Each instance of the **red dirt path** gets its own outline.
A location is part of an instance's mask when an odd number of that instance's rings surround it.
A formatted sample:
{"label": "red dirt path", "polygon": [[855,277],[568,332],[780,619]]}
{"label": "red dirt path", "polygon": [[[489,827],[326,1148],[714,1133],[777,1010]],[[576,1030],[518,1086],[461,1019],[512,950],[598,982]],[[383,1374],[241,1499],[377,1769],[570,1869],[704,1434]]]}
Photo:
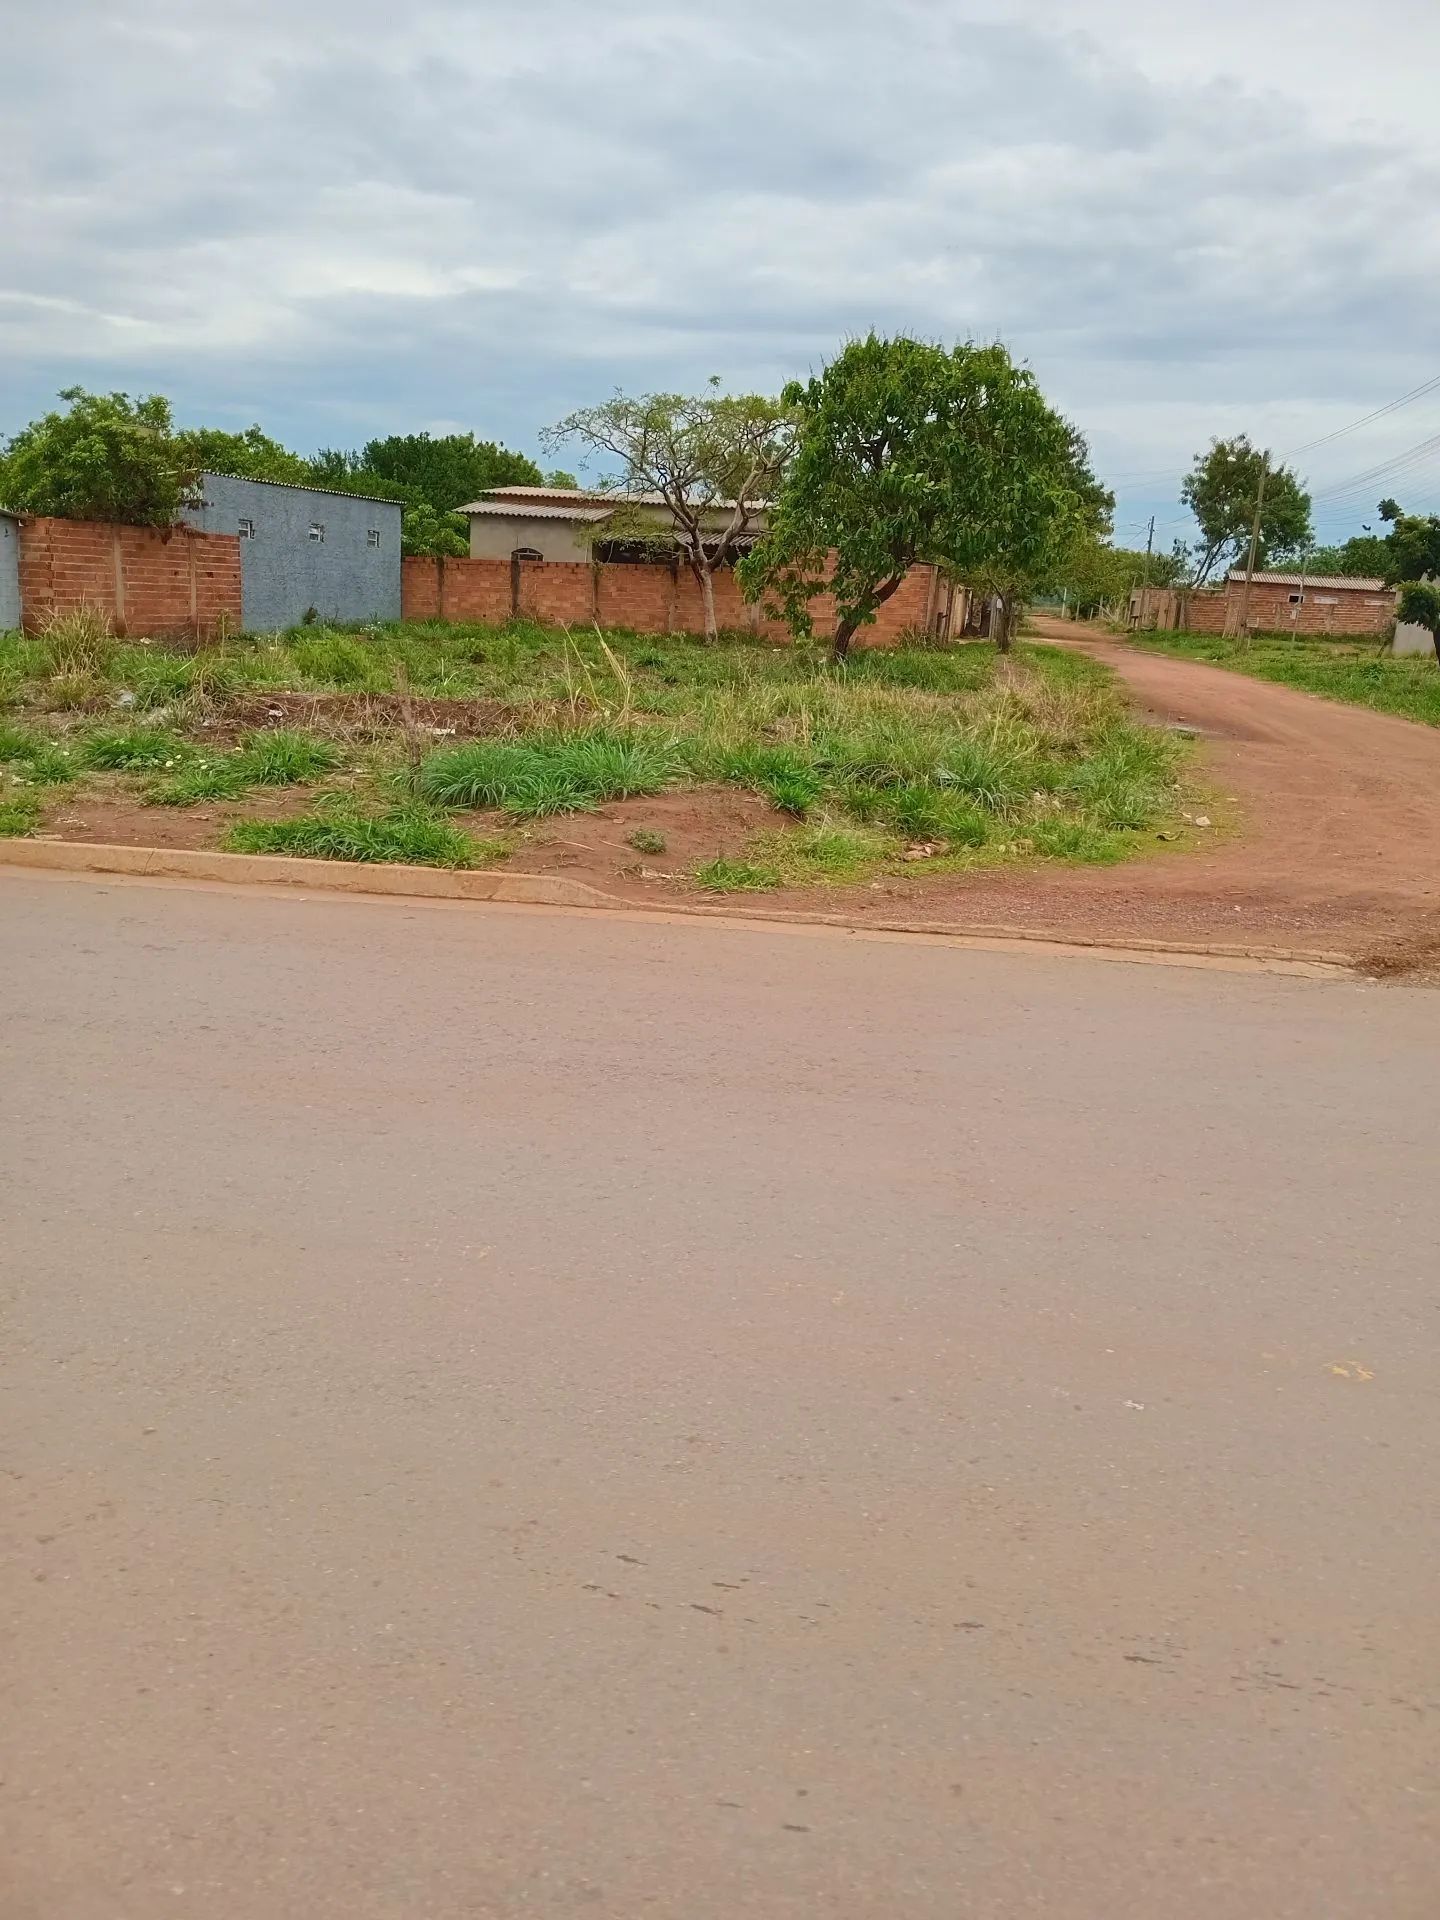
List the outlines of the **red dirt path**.
{"label": "red dirt path", "polygon": [[[1194,777],[1218,799],[1216,818],[1239,816],[1239,829],[1193,851],[1165,851],[1112,868],[1028,868],[886,882],[882,891],[861,888],[827,896],[825,910],[872,921],[907,918],[937,925],[1001,926],[1082,939],[1225,943],[1260,949],[1323,952],[1399,969],[1440,959],[1440,730],[1325,700],[1207,665],[1145,652],[1092,629],[1043,619],[1034,622],[1040,638],[1077,647],[1116,670],[1147,717],[1194,727],[1201,736]],[[815,908],[811,895],[768,896],[769,905]]]}

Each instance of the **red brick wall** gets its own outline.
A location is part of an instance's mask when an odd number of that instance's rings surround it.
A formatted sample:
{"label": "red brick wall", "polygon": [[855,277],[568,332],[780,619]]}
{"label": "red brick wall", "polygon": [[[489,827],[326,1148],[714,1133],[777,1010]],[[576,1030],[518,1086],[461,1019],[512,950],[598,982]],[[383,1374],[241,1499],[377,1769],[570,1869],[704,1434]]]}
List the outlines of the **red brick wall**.
{"label": "red brick wall", "polygon": [[[674,574],[664,566],[554,562],[524,562],[520,568],[520,612],[538,620],[571,625],[598,623],[643,632],[702,632],[705,628],[700,586],[685,567]],[[402,562],[402,613],[404,618],[491,622],[507,619],[512,611],[512,573],[508,560],[408,557]],[[871,626],[861,629],[856,645],[893,645],[907,628],[924,628],[931,609],[933,569],[922,566],[913,569]],[[745,601],[732,571],[724,568],[715,577],[716,616],[719,627],[759,632],[779,642],[788,639],[788,629]],[[816,634],[824,638],[834,632],[834,606],[824,595],[813,603]]]}
{"label": "red brick wall", "polygon": [[[1355,589],[1252,583],[1245,624],[1261,632],[1286,634],[1377,635],[1384,633],[1395,616],[1394,591],[1369,592]],[[1203,633],[1237,632],[1245,589],[1239,580],[1218,589],[1184,593],[1181,623],[1184,631]],[[1302,605],[1291,606],[1288,595],[1304,591]]]}
{"label": "red brick wall", "polygon": [[237,630],[241,622],[240,544],[236,536],[202,533],[181,525],[167,530],[37,517],[21,522],[19,566],[23,619],[26,630],[36,631],[52,613],[64,613],[86,604],[108,614],[117,632],[160,637],[213,635],[223,620]]}

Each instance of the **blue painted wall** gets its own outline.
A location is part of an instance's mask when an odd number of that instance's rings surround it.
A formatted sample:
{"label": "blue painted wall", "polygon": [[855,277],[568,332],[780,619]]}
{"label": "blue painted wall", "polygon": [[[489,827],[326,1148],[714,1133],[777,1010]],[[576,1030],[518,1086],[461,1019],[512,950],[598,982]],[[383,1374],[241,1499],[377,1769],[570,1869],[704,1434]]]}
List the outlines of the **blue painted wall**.
{"label": "blue painted wall", "polygon": [[[249,631],[267,631],[299,624],[312,607],[322,620],[353,621],[401,617],[401,505],[307,488],[206,473],[202,476],[203,504],[186,511],[185,518],[205,532],[237,534],[247,522],[254,534],[240,540],[243,627]],[[323,529],[323,537],[312,537],[312,528]]]}
{"label": "blue painted wall", "polygon": [[21,623],[21,606],[18,565],[19,547],[19,525],[16,519],[4,512],[0,512],[0,632],[19,628]]}

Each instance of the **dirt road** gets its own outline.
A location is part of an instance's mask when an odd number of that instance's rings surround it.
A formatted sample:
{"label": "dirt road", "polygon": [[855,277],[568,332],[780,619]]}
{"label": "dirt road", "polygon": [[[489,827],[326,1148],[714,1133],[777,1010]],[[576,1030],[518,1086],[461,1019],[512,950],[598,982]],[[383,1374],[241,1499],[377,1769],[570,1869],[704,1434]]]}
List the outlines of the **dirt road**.
{"label": "dirt road", "polygon": [[1353,959],[1440,962],[1440,731],[1197,663],[1149,653],[1092,630],[1043,618],[1034,622],[1039,637],[1078,646],[1115,669],[1151,717],[1196,727],[1202,737],[1196,773],[1217,799],[1216,818],[1239,813],[1239,831],[1217,835],[1213,847],[1140,859],[1112,869],[1049,869],[888,884],[884,895],[846,899],[846,911],[873,920],[912,914],[942,924],[991,924],[1092,939],[1230,942],[1254,948],[1322,951]]}
{"label": "dirt road", "polygon": [[1411,989],[972,953],[803,932],[0,877],[5,1215],[3,1804],[6,1920],[554,1920],[569,1914],[697,1920],[1115,1920],[1429,1920],[1437,1894],[1437,1460],[1434,1109],[1440,1050],[1434,995]]}

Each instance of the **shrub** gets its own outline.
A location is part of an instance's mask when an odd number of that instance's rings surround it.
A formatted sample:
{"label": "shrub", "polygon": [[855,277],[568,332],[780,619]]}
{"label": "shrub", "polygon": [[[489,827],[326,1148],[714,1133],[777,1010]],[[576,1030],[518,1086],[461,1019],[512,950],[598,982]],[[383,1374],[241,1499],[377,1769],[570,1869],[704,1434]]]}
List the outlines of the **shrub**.
{"label": "shrub", "polygon": [[667,847],[666,835],[653,829],[637,828],[628,837],[628,845],[639,853],[652,856],[665,854]]}

